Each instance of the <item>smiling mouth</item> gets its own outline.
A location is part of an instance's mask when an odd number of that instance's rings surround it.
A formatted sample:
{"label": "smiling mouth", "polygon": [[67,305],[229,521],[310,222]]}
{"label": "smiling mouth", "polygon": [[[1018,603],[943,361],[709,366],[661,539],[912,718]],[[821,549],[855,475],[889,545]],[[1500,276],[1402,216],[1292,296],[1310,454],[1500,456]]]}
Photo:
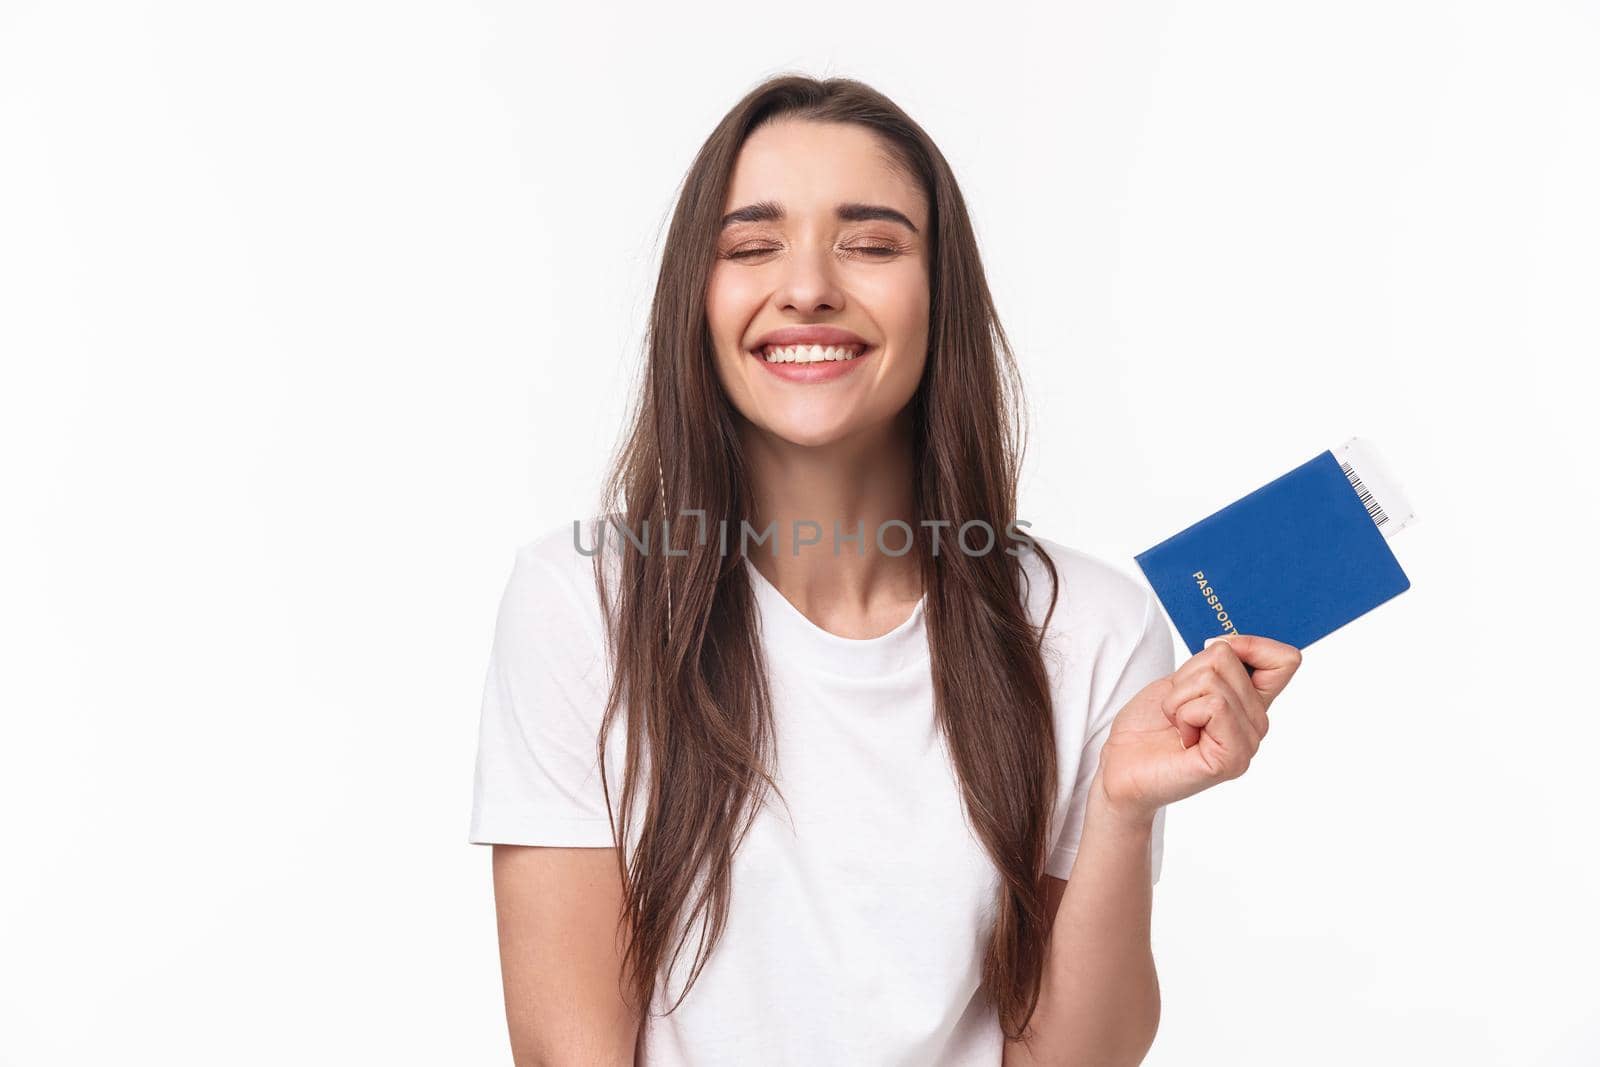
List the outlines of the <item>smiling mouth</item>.
{"label": "smiling mouth", "polygon": [[871,350],[870,345],[781,345],[777,346],[766,346],[751,353],[768,363],[790,363],[801,364],[851,361]]}

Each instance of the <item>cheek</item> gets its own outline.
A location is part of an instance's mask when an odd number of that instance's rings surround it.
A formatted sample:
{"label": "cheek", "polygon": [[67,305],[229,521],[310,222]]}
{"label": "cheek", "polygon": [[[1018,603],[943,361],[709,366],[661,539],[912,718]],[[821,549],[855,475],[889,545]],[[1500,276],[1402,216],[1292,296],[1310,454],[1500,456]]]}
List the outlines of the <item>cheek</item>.
{"label": "cheek", "polygon": [[729,270],[719,264],[711,273],[708,283],[706,297],[707,318],[714,333],[726,334],[730,331],[739,331],[754,314],[760,303],[761,295],[758,287],[748,272]]}
{"label": "cheek", "polygon": [[716,378],[736,409],[748,417],[750,413],[740,362],[744,355],[741,342],[759,307],[747,283],[742,280],[739,272],[714,268],[708,281],[705,303],[707,321],[712,343],[712,364]]}
{"label": "cheek", "polygon": [[737,345],[742,330],[738,308],[737,293],[727,277],[714,270],[708,283],[705,302],[707,325],[711,335],[715,360],[719,366],[727,361],[727,348]]}
{"label": "cheek", "polygon": [[910,265],[904,275],[883,279],[872,299],[878,319],[895,350],[895,366],[891,372],[898,382],[909,378],[913,385],[919,380],[926,361],[930,306],[927,274],[919,266]]}
{"label": "cheek", "polygon": [[908,261],[883,269],[861,279],[857,290],[861,299],[872,309],[873,315],[887,332],[900,337],[925,332],[930,306],[929,278],[921,261]]}
{"label": "cheek", "polygon": [[917,391],[926,370],[926,343],[907,340],[905,349],[898,353],[891,367],[887,368],[882,379],[884,402],[896,410],[908,403]]}

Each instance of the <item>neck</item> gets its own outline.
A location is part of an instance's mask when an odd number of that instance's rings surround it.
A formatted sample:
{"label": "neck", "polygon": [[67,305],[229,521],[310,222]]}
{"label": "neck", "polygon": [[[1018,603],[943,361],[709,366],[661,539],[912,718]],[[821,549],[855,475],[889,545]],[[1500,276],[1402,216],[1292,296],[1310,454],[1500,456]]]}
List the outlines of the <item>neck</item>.
{"label": "neck", "polygon": [[[793,444],[744,422],[741,433],[750,471],[753,509],[752,525],[756,532],[774,531],[768,544],[748,546],[750,561],[796,606],[811,615],[808,605],[825,614],[891,614],[922,596],[920,562],[915,546],[900,556],[890,554],[907,546],[907,529],[917,531],[913,489],[913,435],[909,412],[903,412],[895,420],[820,447]],[[878,530],[893,519],[907,525],[882,528],[884,551],[878,546]],[[836,523],[839,552],[835,555]]]}

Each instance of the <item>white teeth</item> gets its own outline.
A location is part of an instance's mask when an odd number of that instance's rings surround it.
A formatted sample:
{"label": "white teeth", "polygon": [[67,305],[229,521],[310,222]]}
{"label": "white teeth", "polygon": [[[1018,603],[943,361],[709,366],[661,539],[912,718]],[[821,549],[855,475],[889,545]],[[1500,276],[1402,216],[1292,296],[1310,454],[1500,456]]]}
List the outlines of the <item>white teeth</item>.
{"label": "white teeth", "polygon": [[855,358],[856,352],[853,348],[834,346],[806,345],[796,345],[769,348],[765,350],[764,357],[767,362],[782,362],[805,363],[824,361],[845,361]]}

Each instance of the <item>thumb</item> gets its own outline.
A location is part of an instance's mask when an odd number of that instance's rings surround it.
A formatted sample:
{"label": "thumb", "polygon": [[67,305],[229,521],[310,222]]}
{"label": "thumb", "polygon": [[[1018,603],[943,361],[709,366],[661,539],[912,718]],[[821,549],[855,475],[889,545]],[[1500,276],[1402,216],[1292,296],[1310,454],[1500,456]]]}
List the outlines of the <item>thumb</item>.
{"label": "thumb", "polygon": [[1208,639],[1203,646],[1208,647],[1213,641],[1223,640],[1248,669],[1252,685],[1268,703],[1284,689],[1302,661],[1302,654],[1295,646],[1263,636],[1234,633]]}

